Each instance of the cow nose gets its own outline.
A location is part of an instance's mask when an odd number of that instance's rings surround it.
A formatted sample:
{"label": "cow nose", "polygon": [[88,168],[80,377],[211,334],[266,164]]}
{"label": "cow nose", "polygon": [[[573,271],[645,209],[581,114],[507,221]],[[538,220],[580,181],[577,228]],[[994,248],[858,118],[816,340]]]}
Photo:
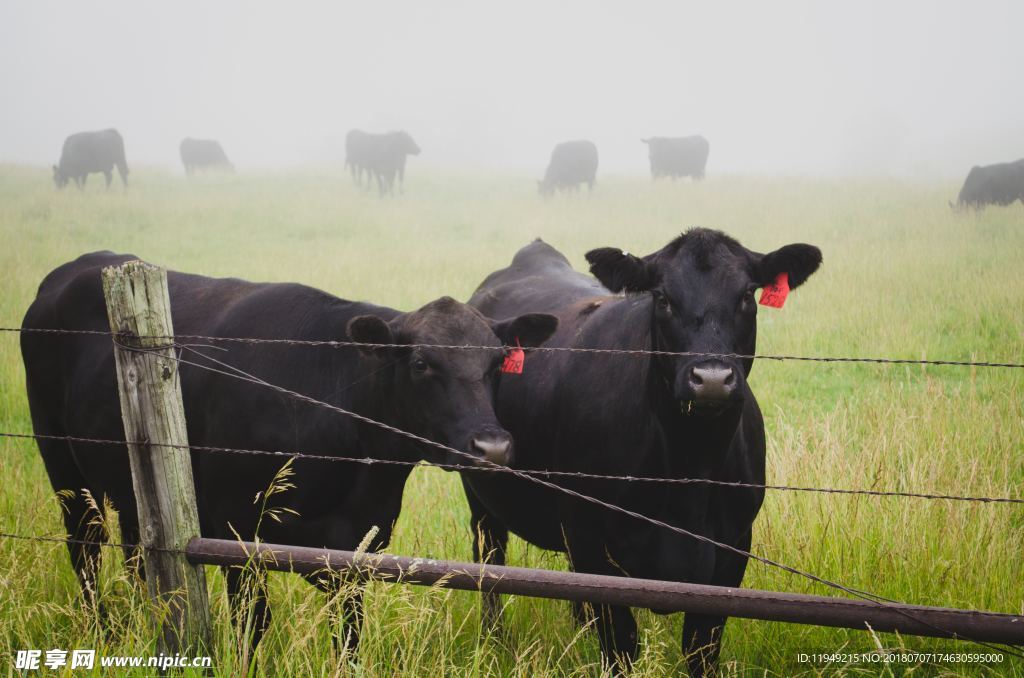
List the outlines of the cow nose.
{"label": "cow nose", "polygon": [[735,374],[732,368],[720,366],[697,366],[692,368],[689,377],[689,384],[697,401],[719,401],[728,399],[736,387],[736,381]]}
{"label": "cow nose", "polygon": [[470,442],[470,451],[474,454],[478,455],[489,462],[501,465],[507,465],[511,459],[512,441],[508,439],[481,438],[473,437]]}

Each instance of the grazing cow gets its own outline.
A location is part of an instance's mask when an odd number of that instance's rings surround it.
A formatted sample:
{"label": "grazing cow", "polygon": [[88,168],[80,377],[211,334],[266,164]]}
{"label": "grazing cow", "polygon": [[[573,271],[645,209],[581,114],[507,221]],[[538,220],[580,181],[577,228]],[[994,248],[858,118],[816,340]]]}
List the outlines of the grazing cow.
{"label": "grazing cow", "polygon": [[541,195],[548,196],[559,190],[569,190],[578,191],[580,183],[588,184],[588,190],[592,190],[596,180],[596,173],[598,166],[598,152],[594,143],[587,140],[576,140],[557,144],[553,151],[543,179],[538,181],[538,190]]}
{"label": "grazing cow", "polygon": [[350,168],[354,182],[358,185],[362,185],[364,176],[368,176],[371,182],[376,179],[380,195],[393,194],[395,181],[397,176],[400,190],[404,190],[404,175],[407,156],[420,154],[421,150],[409,134],[404,131],[394,131],[384,134],[373,134],[351,129],[346,136],[346,166]]}
{"label": "grazing cow", "polygon": [[216,169],[234,172],[235,168],[228,158],[220,143],[216,140],[185,138],[180,145],[180,155],[187,174],[192,176],[197,170]]}
{"label": "grazing cow", "polygon": [[[502,374],[498,389],[498,417],[517,442],[513,468],[668,478],[697,478],[763,484],[765,479],[765,434],[762,416],[747,381],[753,360],[735,357],[592,354],[554,351],[528,354],[522,374]],[[560,319],[558,329],[545,346],[750,355],[755,352],[756,312],[755,290],[787,273],[790,287],[799,287],[818,267],[822,256],[816,247],[796,243],[767,254],[752,252],[721,232],[694,228],[648,256],[636,257],[615,248],[595,249],[586,255],[596,279],[575,272],[562,254],[539,239],[518,251],[509,267],[490,274],[469,302],[485,314],[552,313]],[[471,510],[475,559],[504,564],[509,530],[540,548],[566,552],[574,571],[736,587],[742,583],[747,558],[506,474],[463,473],[463,483]],[[713,487],[709,485],[554,479],[572,489],[741,549],[750,549],[752,524],[763,501],[763,489]],[[636,623],[628,607],[598,606],[595,614],[604,657],[629,665],[637,649]],[[694,676],[716,665],[724,617],[688,614],[681,643]],[[485,597],[484,620],[496,622],[497,596]]]}
{"label": "grazing cow", "polygon": [[678,178],[690,176],[694,180],[703,180],[709,152],[709,142],[703,136],[674,137],[651,137],[640,141],[648,145],[651,174],[653,179],[664,177]]}
{"label": "grazing cow", "polygon": [[964,208],[969,207],[979,209],[991,204],[998,205],[1009,205],[1019,199],[1024,204],[1024,158],[1015,162],[972,167],[959,194],[957,204],[950,203],[952,207]]}
{"label": "grazing cow", "polygon": [[127,176],[129,171],[126,162],[123,138],[115,128],[100,131],[76,133],[66,138],[58,165],[53,166],[53,180],[58,189],[65,187],[69,180],[73,180],[79,188],[83,188],[90,173],[101,172],[105,175],[107,189],[112,182],[112,170],[116,166],[124,186],[127,187]]}
{"label": "grazing cow", "polygon": [[[302,452],[306,454],[414,461],[423,459],[467,463],[464,458],[442,456],[438,449],[224,374],[237,370],[497,463],[507,463],[512,452],[512,437],[498,424],[493,409],[493,379],[503,356],[500,351],[449,351],[417,347],[315,348],[280,345],[222,344],[228,350],[211,352],[218,365],[201,356],[211,348],[181,349],[181,359],[214,367],[219,373],[182,363],[180,371],[189,442],[195,445]],[[258,283],[168,272],[174,331],[181,334],[310,340],[339,340],[378,344],[467,344],[500,347],[516,340],[535,346],[553,332],[557,321],[551,315],[531,314],[500,322],[487,321],[478,311],[445,296],[411,313],[342,299],[300,284]],[[194,452],[193,457],[202,534],[209,537],[255,539],[314,547],[354,549],[374,527],[379,530],[369,547],[382,549],[390,538],[411,466],[295,459],[289,481],[295,487],[281,495],[259,495],[270,504],[252,501],[256,493],[265,492],[285,462],[279,457]],[[111,341],[107,336],[23,333],[21,343],[33,427],[37,434],[124,439]],[[72,538],[85,539],[94,528],[106,498],[119,510],[123,542],[137,545],[139,532],[128,458],[125,447],[40,440],[38,445],[54,491],[65,494],[63,521]],[[97,251],[58,267],[45,278],[22,323],[25,328],[108,330],[100,271],[135,257]],[[230,568],[226,573],[233,611],[249,601],[256,606],[255,642],[270,621],[263,594],[246,602],[243,591],[263,590],[262,576]],[[87,601],[94,595],[99,546],[71,543],[68,549]],[[360,620],[361,593],[346,602],[348,620]],[[351,648],[357,643],[359,627],[354,623],[340,639]],[[338,585],[310,575],[309,581],[329,591]]]}

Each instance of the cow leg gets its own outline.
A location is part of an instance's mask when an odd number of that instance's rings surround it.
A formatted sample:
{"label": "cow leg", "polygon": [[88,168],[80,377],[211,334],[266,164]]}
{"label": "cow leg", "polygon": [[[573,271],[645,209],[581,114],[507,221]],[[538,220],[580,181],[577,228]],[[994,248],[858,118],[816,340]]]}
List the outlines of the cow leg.
{"label": "cow leg", "polygon": [[112,180],[112,170],[107,170],[103,172],[106,184],[107,190],[109,190]]}
{"label": "cow leg", "polygon": [[[727,617],[714,615],[685,614],[682,634],[682,650],[687,659],[690,677],[716,676],[717,671],[722,637]],[[743,580],[748,558],[728,551],[719,551],[711,584],[716,586],[739,587]],[[751,533],[749,529],[735,544],[740,549],[749,551],[751,543]]]}
{"label": "cow leg", "polygon": [[600,605],[595,607],[596,619],[596,625],[603,657],[610,663],[614,672],[628,671],[636,657],[638,643],[637,638],[637,626],[632,612],[629,607]]}
{"label": "cow leg", "polygon": [[583,626],[593,623],[598,633],[603,659],[609,663],[614,674],[620,675],[629,670],[635,658],[637,650],[637,629],[635,619],[629,607],[594,605],[574,601],[572,607],[574,616],[579,624]]}
{"label": "cow leg", "polygon": [[[464,480],[463,484],[471,514],[471,528],[473,535],[473,559],[475,563],[486,563],[503,566],[506,562],[506,552],[508,540],[508,529],[498,518],[489,513]],[[482,629],[485,634],[500,631],[501,603],[500,594],[488,592],[482,593],[481,608]]]}
{"label": "cow leg", "polygon": [[[636,621],[629,607],[609,605],[593,605],[595,627],[598,634],[603,657],[614,673],[623,673],[629,670],[636,656],[638,646]],[[611,561],[600,540],[590,533],[571,530],[566,535],[566,545],[571,569],[576,572],[616,576],[624,574],[620,568]],[[582,623],[589,623],[591,619],[582,605],[576,605],[573,610]]]}
{"label": "cow leg", "polygon": [[[85,602],[92,607],[98,605],[97,575],[100,563],[101,545],[109,540],[103,521],[102,497],[96,496],[96,503],[90,502],[83,489],[87,487],[86,481],[79,471],[72,456],[68,443],[62,441],[38,439],[38,446],[53,489],[61,499],[64,524],[69,538],[67,545],[72,566],[78,579]],[[35,430],[46,429],[38,425]]]}
{"label": "cow leg", "polygon": [[241,567],[234,566],[224,568],[233,623],[239,636],[239,647],[244,649],[244,655],[247,661],[252,656],[270,623],[272,614],[267,602],[267,571],[252,565]]}
{"label": "cow leg", "polygon": [[[356,657],[364,615],[363,608],[363,598],[365,587],[350,577],[345,577],[336,573],[315,573],[303,576],[313,585],[328,594],[332,602],[337,601],[340,606],[337,629],[333,638],[336,649],[341,656]],[[350,590],[343,592],[342,589],[347,586]]]}

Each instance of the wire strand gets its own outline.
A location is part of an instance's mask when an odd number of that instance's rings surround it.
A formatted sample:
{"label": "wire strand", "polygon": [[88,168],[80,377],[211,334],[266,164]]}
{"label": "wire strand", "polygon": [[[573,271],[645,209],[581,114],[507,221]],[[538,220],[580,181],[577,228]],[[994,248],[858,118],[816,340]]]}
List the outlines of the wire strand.
{"label": "wire strand", "polygon": [[[1011,497],[970,496],[919,492],[829,488],[803,486],[761,484],[698,478],[670,478],[627,475],[623,476],[567,471],[528,469],[516,469],[529,475],[587,480],[653,483],[671,485],[707,485],[745,489],[756,489],[827,494],[973,502],[997,504],[1024,504],[1024,499]],[[0,438],[50,440],[99,445],[143,445],[191,450],[202,452],[254,455],[371,465],[426,466],[451,471],[485,473],[510,473],[511,469],[507,467],[491,468],[470,465],[433,462],[310,454],[295,451],[277,450],[265,450],[184,444],[131,442],[124,440],[94,438],[78,436],[0,432]]]}
{"label": "wire strand", "polygon": [[[918,365],[1023,369],[1024,363],[965,360],[853,357],[804,356],[781,354],[749,354],[631,349],[538,346],[540,347],[522,347],[522,351],[534,353],[566,353],[672,357],[699,357],[747,360],[795,361],[829,363],[854,363],[896,365]],[[508,351],[511,347],[482,346],[477,345],[365,343],[337,340],[309,340],[262,338],[223,337],[184,334],[174,336],[150,335],[135,337],[139,339],[226,342],[259,345],[263,344],[339,348],[427,348],[447,350],[469,350]],[[20,328],[0,327],[0,332],[108,336],[115,336],[113,332],[98,330],[76,330],[45,328]]]}

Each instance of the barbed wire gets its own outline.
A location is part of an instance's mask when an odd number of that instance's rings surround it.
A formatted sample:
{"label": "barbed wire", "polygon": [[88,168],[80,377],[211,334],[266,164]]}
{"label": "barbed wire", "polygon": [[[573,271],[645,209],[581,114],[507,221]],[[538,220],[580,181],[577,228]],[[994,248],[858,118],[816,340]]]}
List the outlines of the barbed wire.
{"label": "barbed wire", "polygon": [[[918,365],[1023,369],[1024,363],[964,360],[858,357],[801,356],[784,354],[750,354],[632,349],[539,346],[535,347],[520,347],[526,353],[569,353],[635,356],[727,358],[740,360],[793,361],[831,363],[857,363],[895,365]],[[182,340],[236,343],[254,345],[285,345],[309,347],[403,349],[417,348],[449,350],[478,350],[507,352],[512,346],[484,346],[480,345],[368,343],[339,340],[309,340],[274,338],[223,337],[203,335],[180,334],[173,336],[149,335],[132,337],[138,339],[165,340],[169,341]],[[114,332],[99,330],[78,330],[47,328],[22,328],[0,327],[0,332],[23,333],[115,336]]]}
{"label": "barbed wire", "polygon": [[[597,506],[711,546],[786,572],[875,604],[886,607],[915,622],[952,636],[957,636],[896,607],[901,602],[871,592],[845,585],[738,547],[718,541],[706,536],[626,508],[525,473],[516,469],[509,469],[508,473],[533,483]],[[183,359],[180,355],[169,356],[180,363],[189,365],[262,386],[297,400],[327,409],[420,443],[470,460],[479,465],[487,467],[506,468],[488,460],[475,457],[471,454],[359,414],[346,409],[266,381],[205,354],[190,346],[180,345],[181,349],[190,351],[201,357],[233,371],[229,372]],[[125,350],[158,356],[165,359],[169,357],[154,350],[123,345],[114,337],[115,345]],[[994,650],[1002,648],[968,638],[963,639]]]}
{"label": "barbed wire", "polygon": [[[893,606],[900,602],[867,591],[842,584],[686,529],[551,482],[516,469],[508,469],[508,473],[527,481],[608,510],[619,513],[654,526],[803,578],[872,603],[887,607],[913,621],[949,635],[957,636]],[[243,381],[262,386],[301,402],[324,408],[458,457],[467,458],[480,467],[507,468],[457,449],[284,387],[268,382],[238,368],[218,360],[199,351],[193,346],[178,344],[174,346],[183,352],[188,351],[230,370],[226,371],[184,359],[180,354],[168,356],[153,349],[130,346],[119,341],[120,334],[98,331],[81,331],[49,330],[55,333],[80,333],[112,336],[115,345],[124,350],[155,355]],[[1002,363],[971,363],[956,361],[929,361],[925,364],[962,365],[1000,367],[1024,367],[1024,364]],[[923,361],[906,361],[887,359],[837,359],[819,358],[814,360],[825,362],[865,362],[920,363]],[[165,338],[173,342],[179,339],[199,339],[216,342],[222,338],[191,335]],[[580,349],[581,352],[639,353],[635,351],[620,351],[613,349]],[[324,342],[329,345],[375,346],[354,342]],[[799,357],[767,356],[746,356],[770,359],[804,359]],[[293,343],[293,340],[259,340],[259,343]],[[963,638],[981,646],[1002,650],[1001,648],[967,638]],[[464,348],[496,350],[496,347],[461,347],[451,346],[445,348]],[[9,331],[23,331],[10,328],[0,328]],[[667,352],[668,355],[692,355]],[[662,353],[646,351],[647,355]],[[410,345],[396,345],[406,349]]]}
{"label": "barbed wire", "polygon": [[[582,472],[538,469],[517,469],[528,475],[586,480],[653,483],[671,485],[707,485],[743,489],[757,489],[828,494],[957,501],[999,504],[1024,504],[1024,498],[957,495],[904,491],[871,490],[749,483],[701,478],[670,478],[643,476],[598,474]],[[494,473],[511,473],[510,467],[489,468],[472,465],[431,462],[313,454],[282,450],[264,450],[201,445],[143,442],[64,435],[36,434],[0,432],[0,438],[50,440],[99,445],[145,445],[203,452],[266,456],[371,465],[391,465],[415,467],[424,466],[459,472]]]}

